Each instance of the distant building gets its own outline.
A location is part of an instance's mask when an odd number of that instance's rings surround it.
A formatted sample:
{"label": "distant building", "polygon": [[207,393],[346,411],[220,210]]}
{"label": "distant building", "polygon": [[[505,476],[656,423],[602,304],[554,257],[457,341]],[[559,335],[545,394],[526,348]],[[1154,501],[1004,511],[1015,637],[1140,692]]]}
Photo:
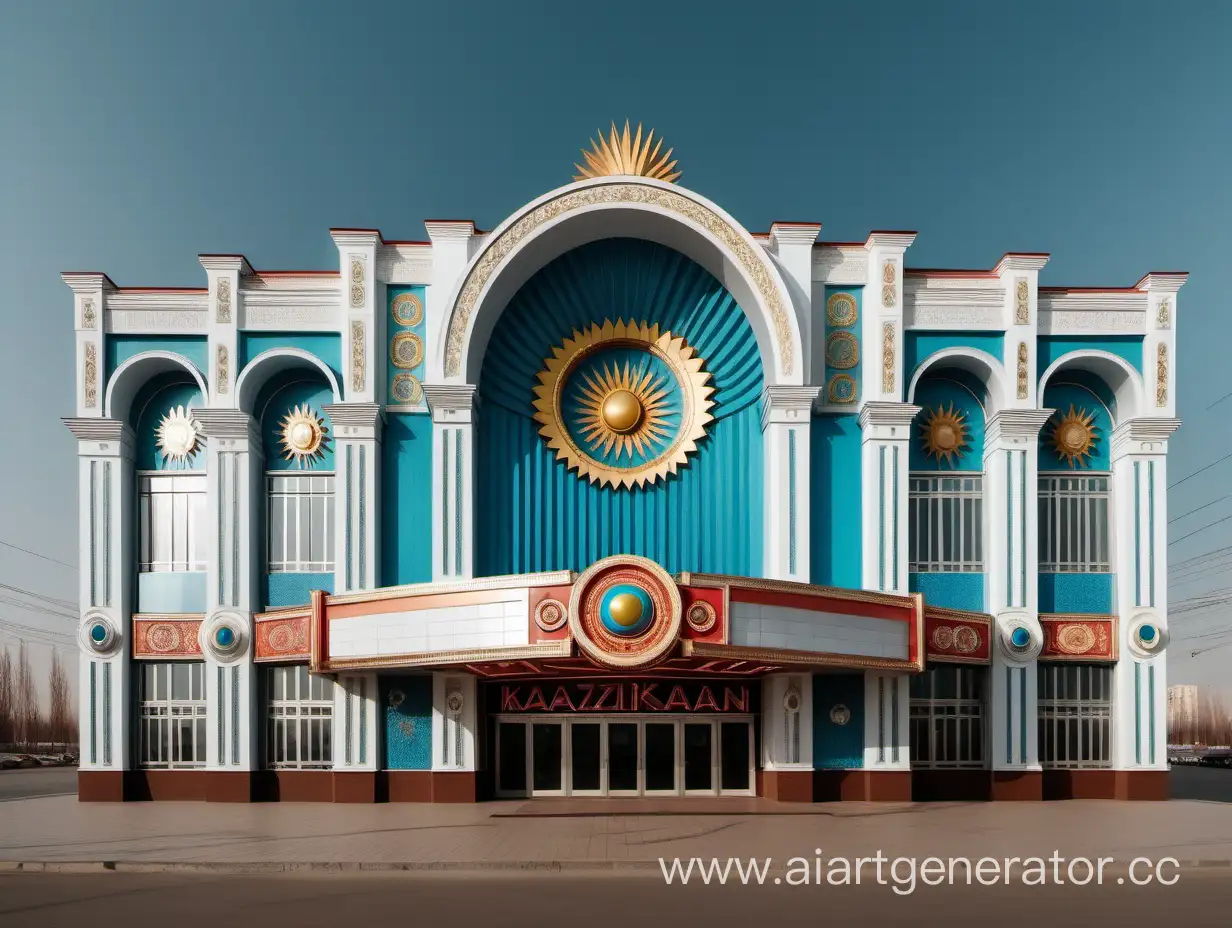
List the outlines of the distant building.
{"label": "distant building", "polygon": [[1192,726],[1196,724],[1198,713],[1198,685],[1173,685],[1168,687],[1168,727],[1170,732],[1175,731],[1184,726]]}

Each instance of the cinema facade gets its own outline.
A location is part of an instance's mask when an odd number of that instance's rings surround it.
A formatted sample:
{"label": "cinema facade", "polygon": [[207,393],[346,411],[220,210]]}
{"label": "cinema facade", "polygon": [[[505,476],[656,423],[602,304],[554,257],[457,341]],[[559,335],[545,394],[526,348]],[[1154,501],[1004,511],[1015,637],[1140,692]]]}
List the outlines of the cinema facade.
{"label": "cinema facade", "polygon": [[685,188],[659,151],[617,131],[585,153],[575,181],[536,198],[486,233],[467,221],[427,221],[427,241],[386,241],[377,230],[333,229],[338,266],[314,271],[256,271],[242,255],[201,255],[204,286],[190,289],[116,287],[104,273],[66,273],[75,319],[76,414],[65,422],[79,441],[81,799],[472,801],[498,797],[755,795],[787,801],[1166,797],[1166,449],[1175,428],[1175,330],[1182,273],[1149,273],[1132,287],[1041,287],[1048,254],[1007,253],[989,270],[929,270],[908,265],[915,232],[872,231],[863,242],[819,242],[820,223],[775,222],[767,233],[750,233],[716,203]]}

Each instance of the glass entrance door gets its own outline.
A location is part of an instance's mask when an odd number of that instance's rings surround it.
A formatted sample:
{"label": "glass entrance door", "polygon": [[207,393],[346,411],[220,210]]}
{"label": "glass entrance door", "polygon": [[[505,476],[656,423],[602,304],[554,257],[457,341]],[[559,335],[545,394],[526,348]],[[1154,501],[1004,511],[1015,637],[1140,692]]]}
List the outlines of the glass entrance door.
{"label": "glass entrance door", "polygon": [[748,722],[723,722],[719,724],[720,732],[720,789],[724,792],[750,792],[752,788],[752,725]]}
{"label": "glass entrance door", "polygon": [[602,762],[602,735],[603,723],[599,721],[589,722],[574,722],[569,723],[569,745],[570,749],[568,766],[570,785],[570,793],[574,795],[599,795],[603,793]]}
{"label": "glass entrance door", "polygon": [[559,721],[535,722],[531,726],[532,780],[532,795],[564,795],[564,785],[563,723]]}
{"label": "glass entrance door", "polygon": [[605,722],[608,747],[608,793],[612,795],[636,795],[640,792],[639,773],[641,767],[639,745],[639,726],[637,722]]}
{"label": "glass entrance door", "polygon": [[649,794],[673,794],[678,793],[677,722],[643,722],[644,793]]}
{"label": "glass entrance door", "polygon": [[709,721],[704,722],[684,722],[683,727],[683,748],[684,788],[686,793],[715,793],[714,760],[714,723]]}

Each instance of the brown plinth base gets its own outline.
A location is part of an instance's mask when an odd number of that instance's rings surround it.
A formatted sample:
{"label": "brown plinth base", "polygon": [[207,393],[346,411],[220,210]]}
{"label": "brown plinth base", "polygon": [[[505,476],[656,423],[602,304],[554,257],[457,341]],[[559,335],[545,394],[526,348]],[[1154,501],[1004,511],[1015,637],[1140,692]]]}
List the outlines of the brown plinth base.
{"label": "brown plinth base", "polygon": [[1043,794],[1045,799],[1105,799],[1139,801],[1163,801],[1169,798],[1169,775],[1167,771],[1077,770],[1048,770],[1043,773]]}
{"label": "brown plinth base", "polygon": [[819,770],[813,771],[813,800],[818,802],[829,801],[890,801],[904,802],[912,800],[912,775],[910,771]]}
{"label": "brown plinth base", "polygon": [[82,802],[119,802],[125,799],[125,771],[78,771],[78,799]]}
{"label": "brown plinth base", "polygon": [[376,785],[377,773],[368,771],[333,772],[333,801],[337,803],[371,803],[376,801]]}
{"label": "brown plinth base", "polygon": [[471,803],[477,801],[477,774],[472,772],[404,771],[388,771],[383,774],[385,781],[385,800],[392,802],[428,802]]}
{"label": "brown plinth base", "polygon": [[133,770],[125,772],[125,799],[132,801],[206,801],[208,792],[208,776],[205,770]]}
{"label": "brown plinth base", "polygon": [[254,791],[254,773],[250,771],[205,771],[206,800],[212,802],[246,803],[253,801]]}
{"label": "brown plinth base", "polygon": [[922,769],[912,771],[912,800],[917,801],[985,801],[991,799],[992,787],[990,772],[984,769],[957,769],[943,770]]}
{"label": "brown plinth base", "polygon": [[811,802],[813,798],[813,785],[814,771],[804,770],[790,770],[762,771],[758,770],[756,780],[756,794],[770,800],[786,802]]}
{"label": "brown plinth base", "polygon": [[1040,771],[992,771],[990,799],[1001,801],[1038,801],[1044,798],[1043,789],[1043,779]]}

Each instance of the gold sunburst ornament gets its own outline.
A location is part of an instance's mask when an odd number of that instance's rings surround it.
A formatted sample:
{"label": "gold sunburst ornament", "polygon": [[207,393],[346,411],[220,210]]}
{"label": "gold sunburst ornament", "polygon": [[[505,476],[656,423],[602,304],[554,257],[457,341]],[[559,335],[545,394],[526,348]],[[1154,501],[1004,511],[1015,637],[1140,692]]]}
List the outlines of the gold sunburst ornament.
{"label": "gold sunburst ornament", "polygon": [[199,426],[188,410],[182,405],[170,409],[163,417],[156,431],[156,444],[164,458],[176,461],[187,460],[198,448]]}
{"label": "gold sunburst ornament", "polygon": [[290,461],[294,460],[299,467],[310,466],[324,457],[328,431],[324,421],[309,405],[305,404],[293,408],[286,416],[280,426],[280,440],[284,459]]}
{"label": "gold sunburst ornament", "polygon": [[1094,413],[1088,414],[1085,408],[1077,410],[1072,403],[1068,412],[1056,419],[1049,437],[1049,443],[1060,459],[1066,461],[1071,468],[1087,466],[1099,436]]}
{"label": "gold sunburst ornament", "polygon": [[952,466],[969,448],[969,428],[965,420],[965,415],[954,408],[951,402],[948,408],[941,406],[930,410],[927,418],[920,426],[925,454],[936,458],[939,463],[944,463]]}
{"label": "gold sunburst ornament", "polygon": [[598,485],[629,488],[655,482],[687,463],[712,418],[712,378],[695,349],[670,332],[660,333],[658,325],[604,321],[566,338],[546,361],[534,391],[534,417],[547,444],[570,469]]}
{"label": "gold sunburst ornament", "polygon": [[574,164],[578,172],[573,179],[577,181],[605,176],[622,175],[642,176],[674,183],[682,173],[674,170],[678,162],[671,160],[672,148],[660,156],[663,141],[661,137],[655,142],[653,129],[648,133],[643,141],[641,123],[637,126],[636,135],[630,136],[630,123],[626,121],[622,134],[612,122],[609,138],[605,138],[600,129],[597,142],[592,138],[590,150],[582,149],[582,155],[586,165]]}

